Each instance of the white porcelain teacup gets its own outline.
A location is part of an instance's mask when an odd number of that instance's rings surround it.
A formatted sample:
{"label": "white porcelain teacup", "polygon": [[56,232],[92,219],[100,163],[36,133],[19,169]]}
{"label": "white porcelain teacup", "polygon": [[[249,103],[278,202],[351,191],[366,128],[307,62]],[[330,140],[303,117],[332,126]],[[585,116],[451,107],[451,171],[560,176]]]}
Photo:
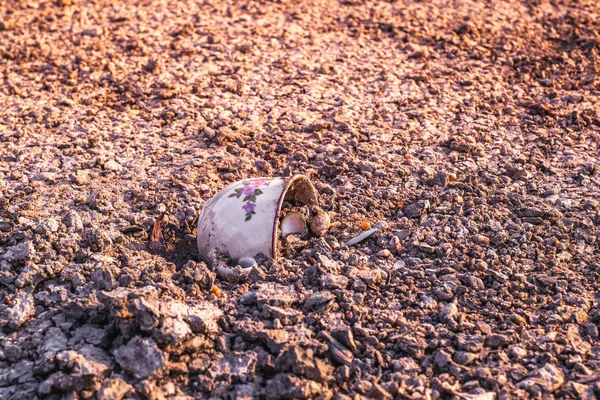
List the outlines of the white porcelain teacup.
{"label": "white porcelain teacup", "polygon": [[252,258],[260,254],[277,260],[278,230],[279,215],[283,201],[292,201],[309,206],[318,206],[318,192],[305,175],[296,175],[288,178],[250,178],[235,182],[226,187],[204,205],[198,221],[197,245],[201,256],[207,263],[212,264],[217,254],[224,254],[236,262],[244,258]]}

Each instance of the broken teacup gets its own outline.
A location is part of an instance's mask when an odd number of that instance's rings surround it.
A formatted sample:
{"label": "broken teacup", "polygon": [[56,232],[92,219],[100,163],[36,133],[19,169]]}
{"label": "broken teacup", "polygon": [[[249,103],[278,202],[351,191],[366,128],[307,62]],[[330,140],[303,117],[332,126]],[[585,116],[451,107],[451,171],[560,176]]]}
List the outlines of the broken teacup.
{"label": "broken teacup", "polygon": [[[201,257],[210,265],[214,265],[221,256],[225,256],[243,267],[249,268],[256,264],[254,258],[261,254],[268,258],[278,259],[278,238],[293,234],[302,234],[309,229],[316,236],[322,236],[329,226],[329,216],[318,207],[318,192],[306,176],[296,175],[288,178],[252,178],[234,182],[226,187],[205,204],[199,218],[197,242]],[[295,211],[287,212],[279,226],[283,203],[312,209],[312,219],[308,220]]]}

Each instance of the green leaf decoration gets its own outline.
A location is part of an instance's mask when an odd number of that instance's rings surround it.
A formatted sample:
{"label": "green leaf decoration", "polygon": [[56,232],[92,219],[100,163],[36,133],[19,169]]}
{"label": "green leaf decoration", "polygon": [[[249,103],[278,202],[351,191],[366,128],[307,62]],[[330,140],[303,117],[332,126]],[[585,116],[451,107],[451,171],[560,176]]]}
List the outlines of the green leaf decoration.
{"label": "green leaf decoration", "polygon": [[256,196],[264,193],[259,189],[257,189],[254,191],[254,195]]}
{"label": "green leaf decoration", "polygon": [[250,220],[252,218],[252,214],[247,214],[245,220],[246,222]]}

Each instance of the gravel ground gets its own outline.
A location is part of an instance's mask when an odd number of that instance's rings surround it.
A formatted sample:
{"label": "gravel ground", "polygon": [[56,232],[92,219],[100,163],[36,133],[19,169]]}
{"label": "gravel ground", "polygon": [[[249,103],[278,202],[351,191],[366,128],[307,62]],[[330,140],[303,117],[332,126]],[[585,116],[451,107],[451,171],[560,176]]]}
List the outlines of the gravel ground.
{"label": "gravel ground", "polygon": [[[600,7],[595,0],[465,1],[206,1],[4,0],[0,8],[0,399],[324,398],[505,399],[553,397],[591,399],[600,394],[600,308],[598,298],[600,224],[599,99]],[[229,183],[245,177],[288,176],[297,172],[310,175],[334,224],[325,238],[309,240],[297,253],[278,262],[266,261],[248,275],[221,281],[198,257],[194,241],[196,218],[205,201]],[[388,227],[350,249],[342,243],[361,231],[363,223],[382,220]],[[158,220],[165,241],[149,248],[151,231]]]}

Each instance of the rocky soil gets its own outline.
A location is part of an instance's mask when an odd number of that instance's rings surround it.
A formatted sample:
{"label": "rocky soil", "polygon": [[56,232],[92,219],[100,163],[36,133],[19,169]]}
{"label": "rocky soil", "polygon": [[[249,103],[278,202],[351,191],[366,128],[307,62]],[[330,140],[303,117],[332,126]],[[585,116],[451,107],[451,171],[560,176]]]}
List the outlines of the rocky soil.
{"label": "rocky soil", "polygon": [[[434,399],[593,398],[600,395],[599,287],[600,267],[600,105],[600,7],[596,0],[330,1],[8,0],[0,3],[0,380],[1,399],[362,398]],[[265,261],[248,275],[221,281],[198,257],[194,242],[196,218],[205,201],[229,183],[245,177],[294,175],[309,174],[334,225],[324,238],[312,240],[296,254],[277,262]],[[349,249],[343,242],[381,219],[388,227]],[[163,237],[149,244],[155,222]]]}

